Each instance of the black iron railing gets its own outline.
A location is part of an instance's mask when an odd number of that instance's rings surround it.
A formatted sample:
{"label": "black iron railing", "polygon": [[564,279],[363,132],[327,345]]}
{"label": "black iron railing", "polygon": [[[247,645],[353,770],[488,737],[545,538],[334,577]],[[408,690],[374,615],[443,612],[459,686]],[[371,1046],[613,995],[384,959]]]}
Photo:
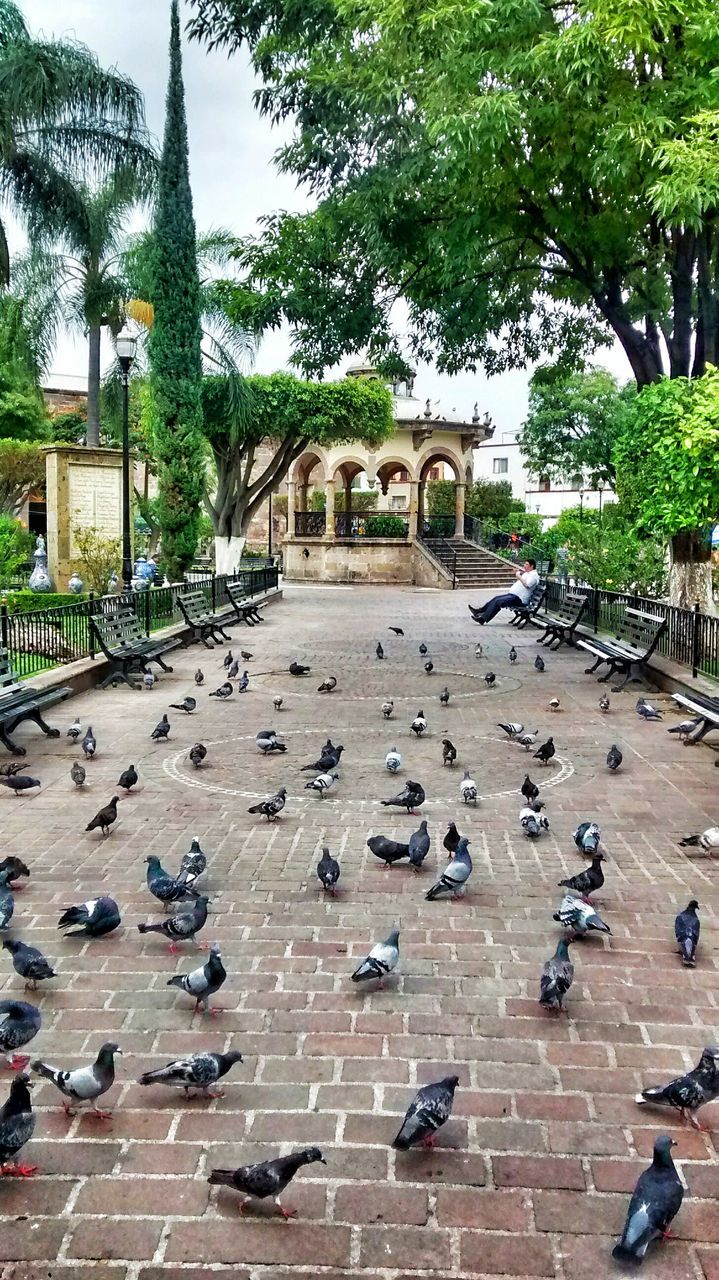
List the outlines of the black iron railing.
{"label": "black iron railing", "polygon": [[450,538],[454,536],[456,523],[454,515],[432,515],[425,517],[418,525],[418,535],[421,540],[429,538]]}
{"label": "black iron railing", "polygon": [[455,545],[446,538],[433,532],[427,532],[428,527],[432,531],[432,524],[425,521],[418,529],[418,541],[423,543],[426,551],[451,575],[452,583],[452,590],[457,588],[457,553]]}
{"label": "black iron railing", "polygon": [[324,536],[326,528],[326,516],[324,511],[296,511],[294,515],[295,523],[295,537],[299,538],[316,537]]}
{"label": "black iron railing", "polygon": [[550,570],[551,558],[544,547],[533,543],[520,535],[514,543],[511,534],[495,526],[489,525],[476,518],[464,515],[464,536],[478,546],[514,563],[522,563],[528,558],[536,560],[537,570],[543,575]]}
{"label": "black iron railing", "polygon": [[377,538],[407,538],[409,530],[409,515],[403,515],[398,512],[373,510],[361,512],[346,511],[334,513],[334,528],[336,538],[370,539]]}

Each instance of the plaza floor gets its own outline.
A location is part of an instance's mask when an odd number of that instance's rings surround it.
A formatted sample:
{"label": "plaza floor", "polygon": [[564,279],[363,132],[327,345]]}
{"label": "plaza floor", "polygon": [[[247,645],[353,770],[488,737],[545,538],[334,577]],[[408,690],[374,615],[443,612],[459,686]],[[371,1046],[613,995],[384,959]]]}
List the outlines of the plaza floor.
{"label": "plaza floor", "polygon": [[[33,1180],[0,1180],[0,1280],[274,1279],[282,1276],[400,1280],[424,1276],[581,1279],[614,1274],[611,1253],[631,1190],[659,1132],[671,1131],[688,1193],[674,1226],[678,1239],[654,1249],[643,1269],[657,1280],[719,1280],[719,1103],[704,1110],[705,1134],[633,1102],[637,1090],[693,1066],[703,1045],[719,1041],[716,862],[687,856],[677,839],[715,824],[717,774],[708,748],[685,749],[665,728],[676,722],[669,697],[659,694],[664,724],[640,722],[634,692],[612,696],[609,715],[599,713],[599,687],[578,650],[546,655],[546,672],[534,671],[537,632],[472,624],[466,605],[477,593],[289,586],[261,628],[234,630],[232,648],[252,650],[250,691],[223,703],[207,696],[222,680],[222,649],[180,651],[173,671],[152,690],[88,692],[50,713],[64,737],[48,742],[32,727],[18,732],[42,791],[24,800],[0,790],[3,854],[19,853],[33,869],[30,885],[18,895],[11,934],[39,946],[58,967],[58,979],[28,996],[2,951],[3,994],[38,1002],[44,1023],[31,1054],[63,1067],[86,1063],[108,1038],[121,1046],[111,1122],[65,1117],[58,1092],[44,1082],[33,1091],[39,1123],[24,1156],[42,1170]],[[193,1017],[191,1001],[166,980],[198,963],[192,946],[173,958],[160,938],[138,934],[138,922],[162,917],[145,886],[145,857],[152,852],[173,870],[196,834],[209,857],[210,918],[203,938],[220,942],[229,979],[215,1000],[225,1011],[216,1019]],[[588,817],[600,822],[607,857],[600,909],[613,934],[575,945],[576,978],[561,1019],[537,1007],[540,968],[557,944],[558,880],[583,868],[570,833]],[[299,1214],[287,1223],[259,1204],[240,1218],[236,1194],[207,1184],[208,1170],[263,1159],[302,1145],[319,1145],[328,1163],[304,1169],[283,1197]],[[240,1049],[245,1059],[227,1079],[224,1099],[188,1101],[170,1090],[134,1083],[141,1071],[202,1047]],[[406,840],[418,821],[379,806],[411,777],[423,782],[432,848],[421,877],[402,864],[386,874],[365,843],[377,831]],[[460,1076],[454,1112],[434,1151],[395,1152],[390,1145],[416,1087],[450,1073]],[[474,873],[464,901],[426,902],[423,896],[444,860],[441,842],[451,818],[471,838]],[[61,909],[104,892],[118,899],[123,929],[101,942],[65,941],[55,928]],[[363,955],[398,922],[402,969],[379,991],[357,989],[348,978]],[[345,746],[339,783],[325,802],[305,790],[300,766],[313,760],[328,735]],[[696,970],[684,969],[674,952],[673,917],[692,895],[701,903],[702,936]],[[131,761],[141,777],[107,840],[83,830]],[[520,785],[527,769],[543,791],[552,831],[531,843],[519,829]],[[557,758],[545,769],[503,738],[498,720],[518,720],[556,741]],[[68,771],[80,752],[63,733],[76,714],[95,731],[99,746],[84,789],[75,792]],[[149,735],[169,703],[195,692],[192,675],[199,664],[207,676],[193,717],[170,711],[171,741],[155,744]],[[342,876],[335,900],[322,897],[314,870],[324,843],[341,858]],[[287,807],[276,825],[249,816],[248,805],[282,785],[288,789]],[[254,733],[272,725],[289,745],[286,756],[258,757]],[[460,805],[458,783],[468,767],[482,795],[476,810]],[[625,753],[622,772],[609,776],[603,761],[613,741]],[[198,739],[209,747],[205,769],[194,771],[186,753]],[[441,767],[441,741],[449,735],[460,753],[454,770]],[[395,744],[404,758],[397,778],[385,772],[384,755]],[[430,725],[426,737],[416,742],[408,726],[421,707]],[[286,672],[292,658],[312,665],[311,677],[297,681]],[[419,642],[428,644],[435,671],[425,675]],[[332,696],[315,692],[322,677],[339,680]],[[380,716],[384,699],[394,698],[394,720]],[[520,656],[514,667],[506,656],[513,640]],[[444,709],[438,695],[446,683],[452,699]]]}

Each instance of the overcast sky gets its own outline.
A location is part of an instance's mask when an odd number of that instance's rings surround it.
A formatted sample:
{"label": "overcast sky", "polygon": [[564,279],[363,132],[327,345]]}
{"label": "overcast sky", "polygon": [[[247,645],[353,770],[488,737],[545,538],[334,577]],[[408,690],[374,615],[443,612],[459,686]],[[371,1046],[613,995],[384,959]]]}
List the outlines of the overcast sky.
{"label": "overcast sky", "polygon": [[[282,137],[252,106],[253,77],[243,56],[229,59],[221,52],[208,53],[194,43],[183,47],[190,150],[191,173],[196,221],[199,231],[222,224],[241,236],[256,231],[261,216],[279,209],[300,210],[305,207],[304,194],[296,189],[293,179],[276,171],[272,157]],[[77,38],[95,51],[104,65],[115,65],[137,83],[145,96],[148,125],[158,138],[162,136],[167,70],[167,48],[169,32],[169,2],[161,0],[19,0],[32,32]],[[492,379],[469,372],[452,379],[422,365],[416,384],[416,394],[471,416],[473,403],[478,400],[481,414],[488,409],[499,431],[520,425],[526,409],[527,374],[516,372]],[[86,355],[82,341],[63,340],[57,350],[52,371],[54,379],[64,385],[85,385]],[[285,334],[272,334],[262,341],[255,368],[262,373],[285,367],[291,350]],[[601,359],[624,378],[628,374],[619,358]],[[12,248],[20,248],[16,234]]]}

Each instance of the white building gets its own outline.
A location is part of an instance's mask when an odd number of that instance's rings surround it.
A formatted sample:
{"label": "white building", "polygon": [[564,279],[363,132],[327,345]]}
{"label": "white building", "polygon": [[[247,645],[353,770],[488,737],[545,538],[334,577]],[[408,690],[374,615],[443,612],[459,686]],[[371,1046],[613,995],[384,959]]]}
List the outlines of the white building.
{"label": "white building", "polygon": [[496,482],[505,480],[510,483],[513,497],[524,501],[527,511],[541,515],[547,525],[554,524],[564,509],[582,505],[586,508],[598,509],[600,504],[616,500],[613,491],[607,487],[602,491],[585,488],[581,474],[576,475],[571,484],[553,483],[547,475],[534,476],[528,471],[520,450],[521,428],[505,429],[497,427],[492,438],[476,447],[474,470],[476,478]]}

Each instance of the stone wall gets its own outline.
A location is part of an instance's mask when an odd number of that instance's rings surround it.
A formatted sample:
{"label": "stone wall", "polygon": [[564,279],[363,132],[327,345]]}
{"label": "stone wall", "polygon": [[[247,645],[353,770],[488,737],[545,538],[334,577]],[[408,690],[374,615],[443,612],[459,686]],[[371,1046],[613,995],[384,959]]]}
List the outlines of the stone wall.
{"label": "stone wall", "polygon": [[[443,571],[425,556],[418,545],[399,539],[374,539],[370,542],[344,542],[326,539],[314,538],[304,542],[287,538],[283,544],[283,571],[285,579],[327,582],[351,582],[381,584],[385,583],[413,584],[443,588],[451,587],[451,580]],[[310,556],[303,555],[306,549]]]}

